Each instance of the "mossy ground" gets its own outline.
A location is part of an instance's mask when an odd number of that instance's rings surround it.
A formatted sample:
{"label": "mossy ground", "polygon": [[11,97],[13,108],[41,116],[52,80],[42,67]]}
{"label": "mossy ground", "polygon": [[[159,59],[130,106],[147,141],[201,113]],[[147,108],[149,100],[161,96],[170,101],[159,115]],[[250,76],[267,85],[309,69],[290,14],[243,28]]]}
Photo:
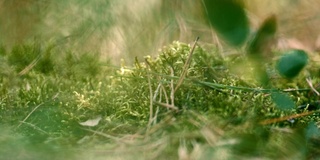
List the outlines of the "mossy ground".
{"label": "mossy ground", "polygon": [[[312,114],[284,120],[276,119],[282,117],[318,111],[318,97],[310,88],[305,78],[310,75],[314,86],[319,82],[319,67],[312,59],[306,69],[294,80],[287,81],[273,71],[272,64],[268,65],[270,69],[272,87],[262,88],[257,81],[248,60],[245,55],[239,54],[235,58],[230,56],[222,56],[216,48],[203,49],[200,43],[195,49],[187,73],[181,85],[177,87],[191,49],[190,45],[178,42],[174,42],[161,50],[158,57],[146,56],[144,62],[137,61],[132,65],[113,66],[108,62],[102,62],[92,53],[75,53],[67,51],[59,56],[54,56],[56,51],[49,45],[32,44],[18,45],[9,50],[2,47],[0,56],[1,64],[1,92],[0,109],[1,127],[0,152],[1,158],[24,159],[176,159],[288,159],[316,159],[320,154],[318,147],[320,140],[318,127],[319,117],[318,112]],[[274,103],[270,95],[275,91],[280,92],[290,89],[284,93],[292,99],[296,107],[289,110],[280,110]],[[102,118],[98,124],[87,126],[80,124],[88,120],[95,120],[97,116]],[[297,109],[303,105],[311,108]]]}

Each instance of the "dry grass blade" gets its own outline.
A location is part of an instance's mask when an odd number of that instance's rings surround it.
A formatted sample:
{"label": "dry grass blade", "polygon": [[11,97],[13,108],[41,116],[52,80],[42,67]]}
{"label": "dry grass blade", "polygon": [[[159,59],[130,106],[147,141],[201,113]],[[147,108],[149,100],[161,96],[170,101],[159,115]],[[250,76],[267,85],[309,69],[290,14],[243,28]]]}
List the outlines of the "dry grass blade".
{"label": "dry grass blade", "polygon": [[306,78],[306,80],[308,84],[312,90],[313,91],[319,96],[320,94],[313,86],[312,82],[310,78]]}
{"label": "dry grass blade", "polygon": [[[148,126],[147,128],[149,129],[154,118],[153,117],[153,98],[154,100],[153,93],[151,83],[150,76],[149,72],[147,75],[149,90],[150,97],[149,99],[150,103],[149,110],[149,119]],[[146,64],[149,64],[147,60],[145,58]],[[148,65],[147,65],[147,66],[151,67]]]}
{"label": "dry grass blade", "polygon": [[93,133],[107,138],[113,140],[117,142],[126,143],[126,144],[129,143],[125,141],[120,138],[110,135],[107,134],[99,131],[91,130],[93,129],[82,128],[82,129]]}
{"label": "dry grass blade", "polygon": [[43,55],[38,55],[37,58],[36,58],[26,67],[21,71],[17,74],[20,76],[25,75],[27,73],[38,63],[42,56]]}
{"label": "dry grass blade", "polygon": [[26,123],[24,122],[30,117],[32,113],[36,110],[42,105],[45,103],[42,103],[40,104],[33,109],[25,118],[23,121],[21,121],[17,127],[17,128],[21,126],[22,123]]}
{"label": "dry grass blade", "polygon": [[23,121],[20,121],[20,123],[19,127],[22,123],[27,125],[40,132],[45,134],[49,135],[49,133],[43,130],[35,125],[34,124]]}
{"label": "dry grass blade", "polygon": [[[157,123],[157,119],[159,111],[159,106],[157,106],[154,117],[153,117],[152,121],[155,125]],[[162,83],[159,83],[157,88],[154,94],[153,101],[156,101],[156,97],[157,97],[159,93],[159,89],[160,90],[162,85],[160,84]],[[161,100],[161,94],[160,96],[160,102]]]}
{"label": "dry grass blade", "polygon": [[182,73],[174,90],[176,92],[178,88],[179,88],[183,81],[185,77],[190,64],[193,53],[197,43],[199,39],[199,37],[197,37],[191,49],[187,60],[184,65]]}
{"label": "dry grass blade", "polygon": [[[171,105],[174,106],[174,95],[175,91],[173,78],[172,80],[171,78],[170,84],[171,90],[170,97],[171,101]],[[174,76],[174,72],[172,67],[170,67],[171,74],[172,78]]]}

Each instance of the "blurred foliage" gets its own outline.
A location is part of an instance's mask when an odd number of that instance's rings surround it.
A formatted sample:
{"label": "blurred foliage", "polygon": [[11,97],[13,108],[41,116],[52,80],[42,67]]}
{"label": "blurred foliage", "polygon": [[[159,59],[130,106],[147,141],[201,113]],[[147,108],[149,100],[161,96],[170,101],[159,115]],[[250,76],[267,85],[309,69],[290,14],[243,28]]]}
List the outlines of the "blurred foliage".
{"label": "blurred foliage", "polygon": [[0,154],[0,158],[3,159],[27,160],[38,159],[44,159],[53,160],[58,158],[56,157],[61,157],[69,159],[73,157],[72,156],[73,151],[69,150],[69,151],[64,150],[67,148],[61,148],[60,146],[54,145],[40,145],[31,141],[22,134],[17,133],[12,131],[13,130],[12,128],[2,124],[0,127],[1,130],[0,135],[1,136],[0,141],[0,149],[1,147]]}
{"label": "blurred foliage", "polygon": [[287,78],[291,79],[297,76],[303,68],[307,65],[308,61],[308,56],[306,52],[302,50],[291,50],[286,53],[279,59],[276,67],[280,74]]}
{"label": "blurred foliage", "polygon": [[247,50],[249,56],[256,59],[261,60],[272,57],[270,47],[275,40],[275,37],[277,29],[277,23],[276,17],[275,15],[271,15],[271,16],[264,20],[264,21],[256,32],[253,36],[252,40],[248,42],[248,45]]}
{"label": "blurred foliage", "polygon": [[[217,33],[234,46],[238,46],[236,52],[247,52],[241,49],[251,30],[256,30],[256,34],[253,38],[252,51],[265,52],[265,33],[272,35],[277,25],[286,25],[284,15],[279,12],[259,23],[251,11],[255,9],[254,4],[241,4],[236,1],[214,1],[227,10],[207,8],[204,14],[203,3],[212,6],[210,1],[177,1],[139,0],[134,2],[128,1],[83,1],[79,0],[47,2],[37,1],[0,0],[0,28],[1,36],[0,57],[0,119],[4,126],[0,126],[0,155],[17,159],[59,159],[63,158],[78,159],[242,159],[314,159],[319,157],[319,98],[310,88],[305,79],[310,77],[313,84],[319,83],[319,67],[317,54],[288,54],[286,50],[275,50],[275,56],[279,56],[279,60],[264,62],[250,59],[246,54],[228,55],[214,33],[206,23],[207,17]],[[200,36],[203,41],[215,44],[211,46],[200,43],[196,46],[189,66],[185,69],[191,46],[177,41],[164,47],[157,53],[157,49],[173,40],[188,42],[194,39],[195,35]],[[79,123],[98,117],[103,117],[98,125],[87,127]],[[120,67],[111,66],[110,61],[101,58],[111,57],[116,61],[125,55],[125,59]],[[184,69],[188,71],[181,86],[175,92],[175,88]],[[276,2],[297,11],[292,6],[308,2],[295,2],[289,5],[288,1]],[[257,65],[264,66],[256,70],[264,72],[258,77],[253,73]],[[147,53],[153,53],[142,61],[140,57]],[[224,14],[231,18],[222,23]],[[234,40],[230,33],[238,33]],[[134,62],[132,67],[124,62]],[[259,77],[267,81],[264,85]],[[249,6],[245,13],[243,6]],[[284,28],[278,27],[281,34]],[[231,10],[230,15],[224,13]]]}
{"label": "blurred foliage", "polygon": [[235,46],[239,46],[243,44],[248,36],[249,32],[249,22],[243,7],[239,2],[240,1],[226,0],[204,0],[203,2],[205,6],[208,18],[207,18],[212,26],[217,30],[218,34],[222,36],[226,41]]}
{"label": "blurred foliage", "polygon": [[25,45],[17,45],[13,47],[10,53],[8,53],[8,61],[10,65],[15,66],[16,71],[19,72],[28,67],[28,66],[32,67],[36,62],[37,64],[34,68],[35,70],[40,72],[43,73],[48,73],[53,71],[54,65],[51,57],[51,49],[53,48],[49,47],[45,48],[45,49],[38,44],[34,43],[35,44]]}
{"label": "blurred foliage", "polygon": [[[132,136],[136,134],[149,139],[147,143],[142,139],[134,138],[132,147],[128,146],[127,151],[139,149],[133,146],[139,145],[148,148],[143,151],[146,156],[161,158],[165,155],[177,159],[177,149],[196,153],[188,155],[200,158],[217,157],[221,150],[227,149],[230,157],[252,157],[256,156],[269,157],[284,155],[288,156],[289,151],[282,151],[278,153],[269,152],[274,144],[278,148],[288,145],[287,140],[296,136],[282,138],[281,143],[274,142],[269,145],[270,141],[275,141],[279,136],[275,136],[269,127],[284,126],[308,126],[309,122],[318,121],[318,114],[299,118],[295,122],[287,121],[280,121],[274,125],[264,126],[257,123],[263,120],[276,118],[301,112],[293,108],[289,110],[282,110],[273,103],[271,91],[259,91],[259,83],[253,80],[249,80],[244,76],[240,77],[229,71],[235,60],[229,57],[222,57],[218,51],[214,49],[209,52],[198,45],[195,49],[184,82],[172,97],[172,84],[176,85],[189,55],[190,45],[179,42],[175,42],[161,49],[158,57],[146,56],[144,62],[135,61],[133,68],[124,64],[119,68],[115,68],[109,64],[101,62],[95,54],[85,54],[68,51],[64,53],[65,57],[57,57],[52,49],[50,59],[54,68],[48,72],[41,72],[37,67],[44,56],[27,72],[22,76],[17,75],[20,70],[11,70],[11,76],[16,82],[10,86],[4,85],[4,81],[13,83],[7,75],[6,70],[2,70],[3,77],[1,89],[6,92],[0,96],[1,119],[3,123],[16,126],[15,131],[20,134],[32,144],[38,144],[49,148],[34,156],[40,156],[53,146],[60,147],[72,146],[76,149],[82,150],[86,158],[95,156],[95,150],[87,151],[85,147],[100,147],[112,151],[111,157],[123,157],[120,151],[113,152],[119,142],[113,141],[122,135]],[[297,89],[307,87],[307,83],[299,83],[304,80],[303,75],[298,75],[294,84],[285,83],[279,74],[277,78],[270,81],[274,86],[278,86],[280,90],[293,87]],[[26,45],[17,47],[27,55],[42,54],[42,52],[50,50],[50,46]],[[310,95],[303,90],[287,93],[295,104],[304,104],[309,103]],[[4,67],[10,69],[29,64],[33,60],[9,62],[9,57],[14,60],[14,56],[5,53],[2,57]],[[150,99],[163,104],[171,104],[178,108],[178,113],[156,103],[153,104],[153,122],[149,130],[145,130],[150,114]],[[79,123],[100,115],[102,119],[99,125],[87,129]],[[318,150],[308,146],[300,147],[306,150],[301,157],[317,154]],[[311,127],[306,132],[311,139],[317,139],[318,134],[316,129]],[[300,146],[299,142],[292,144],[292,150]],[[159,141],[156,148],[148,147]],[[116,137],[111,139],[103,137],[108,135]],[[150,97],[150,86],[152,91],[154,97]],[[246,57],[242,56],[241,61],[247,61]],[[237,143],[225,142],[234,139]],[[276,133],[282,136],[288,133]],[[131,155],[138,158],[142,155]],[[197,145],[201,149],[196,151]],[[34,152],[28,151],[31,156]],[[95,132],[96,136],[91,134]]]}
{"label": "blurred foliage", "polygon": [[[50,41],[56,43],[62,52],[71,48],[75,52],[88,52],[99,53],[100,57],[106,59],[111,58],[112,62],[119,64],[121,58],[132,64],[136,55],[140,60],[144,55],[149,54],[156,55],[158,49],[176,40],[183,42],[191,42],[195,37],[199,36],[203,42],[205,42],[217,45],[223,54],[229,54],[218,45],[223,45],[216,37],[215,31],[210,28],[207,24],[208,21],[202,1],[185,0],[184,2],[174,0],[170,1],[148,0],[140,0],[133,2],[129,0],[115,1],[96,1],[70,0],[66,2],[62,0],[52,1],[35,1],[27,0],[23,1],[15,0],[0,0],[0,27],[1,37],[0,42],[10,49],[17,44],[32,42],[35,40],[42,41]],[[262,2],[254,0],[250,2],[242,1],[230,1],[225,3],[241,3],[240,7],[245,7],[250,21],[248,27],[257,28],[266,17],[271,14],[276,15],[278,22],[278,32],[281,39],[292,38],[297,38],[306,48],[315,49],[315,43],[317,39],[317,27],[311,27],[319,25],[318,17],[318,11],[315,6],[319,5],[319,2],[315,0],[307,1],[298,1],[284,0],[280,2],[276,1]],[[235,24],[235,21],[230,24]]]}

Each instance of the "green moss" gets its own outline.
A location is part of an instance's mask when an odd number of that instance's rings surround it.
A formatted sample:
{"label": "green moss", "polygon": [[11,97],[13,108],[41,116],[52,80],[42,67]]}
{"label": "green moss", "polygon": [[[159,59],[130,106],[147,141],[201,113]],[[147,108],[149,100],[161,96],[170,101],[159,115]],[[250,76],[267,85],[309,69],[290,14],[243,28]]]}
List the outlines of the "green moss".
{"label": "green moss", "polygon": [[[215,50],[208,52],[199,45],[195,48],[187,74],[181,86],[172,94],[178,83],[191,49],[189,45],[179,42],[174,42],[161,50],[158,57],[146,57],[144,62],[135,61],[134,67],[124,66],[114,67],[107,63],[100,62],[95,54],[81,54],[70,52],[60,53],[63,55],[55,57],[51,54],[50,58],[54,65],[53,70],[45,73],[33,68],[23,76],[18,75],[19,70],[11,69],[9,73],[2,71],[1,89],[7,94],[1,94],[0,115],[2,122],[16,127],[15,131],[24,136],[33,143],[38,143],[46,142],[46,145],[69,146],[74,146],[94,157],[94,152],[85,151],[82,145],[113,151],[118,150],[118,146],[126,146],[120,151],[127,152],[138,152],[154,159],[165,159],[169,156],[173,159],[178,159],[184,150],[191,157],[197,158],[219,157],[220,152],[227,153],[227,157],[238,158],[259,156],[272,158],[290,152],[285,149],[273,154],[272,147],[282,148],[289,144],[294,151],[300,143],[288,143],[287,141],[303,135],[289,128],[305,128],[311,122],[319,121],[319,113],[290,120],[279,121],[261,126],[260,122],[308,111],[309,108],[282,110],[275,105],[271,96],[273,92],[291,88],[296,90],[284,93],[298,106],[317,101],[317,96],[309,90],[301,90],[308,87],[303,74],[290,81],[283,79],[275,72],[272,78],[270,88],[261,88],[259,83],[249,75],[237,75],[233,70],[234,64],[243,61],[239,64],[246,63],[246,58],[241,56],[236,60],[229,57],[223,57]],[[10,55],[2,56],[3,67],[11,68],[22,67],[20,62],[9,61]],[[90,127],[83,126],[78,123],[93,119],[98,116],[103,117],[98,125]],[[284,132],[272,133],[275,127],[282,129],[288,128],[294,135],[286,137]],[[116,152],[109,157],[122,157],[122,152]],[[243,70],[251,71],[250,65],[246,65]],[[5,84],[12,80],[16,81],[12,86]],[[310,153],[315,154],[319,151],[310,148]],[[171,105],[177,109],[170,109],[165,105]],[[309,152],[308,146],[301,147]],[[269,73],[273,73],[271,63]],[[313,68],[306,67],[306,72]],[[150,122],[150,112],[152,115],[152,122]],[[150,111],[151,103],[152,98],[152,113]],[[136,158],[140,155],[131,154]],[[17,49],[15,54],[20,54]],[[314,78],[315,83],[319,80]]]}

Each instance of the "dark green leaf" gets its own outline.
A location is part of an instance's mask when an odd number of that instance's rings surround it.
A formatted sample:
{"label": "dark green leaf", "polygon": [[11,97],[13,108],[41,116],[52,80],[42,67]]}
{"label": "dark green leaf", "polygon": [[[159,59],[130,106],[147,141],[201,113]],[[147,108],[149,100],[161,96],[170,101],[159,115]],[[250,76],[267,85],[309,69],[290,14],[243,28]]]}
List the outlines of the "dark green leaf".
{"label": "dark green leaf", "polygon": [[295,105],[293,101],[287,94],[279,92],[273,92],[272,94],[271,92],[271,97],[273,101],[279,109],[286,110],[293,109]]}
{"label": "dark green leaf", "polygon": [[238,46],[242,45],[245,41],[249,33],[249,29],[248,20],[244,10],[242,6],[238,1],[230,0],[205,0],[203,1],[207,11],[208,19],[210,23],[214,28],[220,36],[230,43],[231,45]]}
{"label": "dark green leaf", "polygon": [[268,49],[272,43],[270,42],[272,42],[277,29],[277,24],[276,17],[275,15],[271,15],[271,16],[264,20],[264,22],[263,22],[251,41],[249,42],[248,49],[248,53],[249,55],[253,55],[262,54],[264,50],[265,51],[268,51]]}
{"label": "dark green leaf", "polygon": [[320,131],[316,124],[313,122],[311,122],[307,127],[305,133],[307,135],[305,135],[307,139],[314,138],[319,138],[320,136]]}
{"label": "dark green leaf", "polygon": [[301,50],[292,50],[288,52],[285,55],[280,58],[276,66],[277,69],[281,75],[285,77],[290,79],[293,78],[298,75],[301,70],[305,67],[308,61],[308,56],[305,51]]}

